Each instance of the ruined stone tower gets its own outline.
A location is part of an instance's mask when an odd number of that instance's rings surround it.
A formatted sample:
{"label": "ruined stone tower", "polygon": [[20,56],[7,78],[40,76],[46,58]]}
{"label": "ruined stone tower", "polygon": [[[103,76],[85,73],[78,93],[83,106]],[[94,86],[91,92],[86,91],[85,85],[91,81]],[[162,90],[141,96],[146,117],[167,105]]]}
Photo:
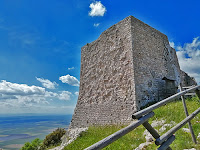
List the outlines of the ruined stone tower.
{"label": "ruined stone tower", "polygon": [[180,69],[175,50],[170,47],[167,36],[132,16],[129,16],[111,27],[102,33],[98,39],[93,42],[82,47],[81,52],[80,88],[78,101],[74,113],[71,123],[70,128],[83,127],[95,124],[112,124],[127,123],[131,121],[131,115],[150,102],[158,101],[177,92],[177,88],[180,83]]}

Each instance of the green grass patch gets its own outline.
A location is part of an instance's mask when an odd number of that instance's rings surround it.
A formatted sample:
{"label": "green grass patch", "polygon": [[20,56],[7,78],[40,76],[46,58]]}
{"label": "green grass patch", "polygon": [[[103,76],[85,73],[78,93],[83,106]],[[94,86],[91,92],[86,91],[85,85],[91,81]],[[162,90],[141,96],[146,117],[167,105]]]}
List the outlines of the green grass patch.
{"label": "green grass patch", "polygon": [[[74,141],[70,144],[65,147],[65,150],[82,150],[97,142],[102,139],[115,132],[126,126],[114,125],[110,126],[106,125],[108,126],[93,126],[89,127],[88,131],[87,131],[83,133]],[[155,110],[154,109],[155,114],[156,115],[149,120],[150,124],[153,120],[166,120],[165,124],[167,123],[171,123],[171,121],[178,123],[184,119],[185,117],[182,101],[175,101],[159,108]],[[145,129],[142,125],[137,128],[128,134],[119,139],[105,148],[103,149],[106,150],[132,150],[140,145],[140,144],[145,142],[145,137],[142,135]],[[192,141],[192,139],[190,133],[185,132],[181,129],[175,133],[176,138],[175,141],[169,146],[173,149],[178,150],[193,148],[195,148],[198,150],[200,150],[200,144],[195,145]],[[189,114],[190,114],[200,107],[200,105],[199,100],[195,97],[191,99],[187,99],[186,102]],[[191,122],[196,138],[199,132],[200,134],[200,114],[198,114]],[[147,147],[146,150],[152,150],[158,148],[158,147],[153,143]],[[163,134],[171,128],[167,126],[167,130],[159,134]],[[158,130],[162,127],[160,126],[159,126],[155,128]],[[187,123],[184,127],[184,128],[188,128],[188,127]],[[200,139],[198,139],[198,143],[200,143]]]}

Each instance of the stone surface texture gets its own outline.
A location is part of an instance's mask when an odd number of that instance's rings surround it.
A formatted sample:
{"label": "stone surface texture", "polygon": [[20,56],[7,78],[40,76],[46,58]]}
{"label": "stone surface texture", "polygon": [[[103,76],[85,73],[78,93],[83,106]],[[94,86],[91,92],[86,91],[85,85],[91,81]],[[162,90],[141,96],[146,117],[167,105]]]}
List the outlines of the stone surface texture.
{"label": "stone surface texture", "polygon": [[[154,139],[152,135],[146,130],[145,130],[143,134],[144,138],[145,136],[146,142],[152,142]],[[157,130],[156,129],[156,131],[157,131]]]}
{"label": "stone surface texture", "polygon": [[132,16],[130,16],[112,26],[102,33],[97,40],[82,47],[81,52],[81,61],[80,84],[79,95],[78,100],[70,126],[70,128],[82,127],[86,127],[90,125],[119,124],[125,124],[131,121],[131,115],[142,107],[149,103],[161,100],[177,92],[177,88],[181,81],[180,72],[181,72],[175,50],[170,47],[167,36]]}
{"label": "stone surface texture", "polygon": [[164,124],[159,130],[159,132],[164,132],[167,128],[168,127],[172,127],[174,125],[170,124]]}
{"label": "stone surface texture", "polygon": [[200,136],[200,132],[197,137],[199,140]]}
{"label": "stone surface texture", "polygon": [[146,143],[142,143],[136,148],[133,150],[145,150],[146,149],[148,145],[153,144],[153,142],[144,142]]}
{"label": "stone surface texture", "polygon": [[88,130],[87,126],[86,128],[78,128],[68,129],[66,133],[62,138],[62,142],[60,146],[55,147],[51,149],[48,150],[60,150],[65,149],[63,148],[77,139],[75,138],[78,138],[82,132],[86,132]]}
{"label": "stone surface texture", "polygon": [[195,78],[189,76],[188,74],[181,70],[181,82],[183,87],[192,86],[193,85],[197,85],[197,83],[195,79]]}
{"label": "stone surface texture", "polygon": [[153,120],[151,124],[152,127],[162,126],[166,121],[167,120]]}
{"label": "stone surface texture", "polygon": [[[132,37],[133,49],[132,47],[133,59],[135,88],[136,98],[137,107],[143,106],[150,102],[162,100],[162,99],[175,93],[177,88],[180,83],[180,69],[175,49],[171,48],[168,40],[167,36],[163,34],[157,30],[138,20],[132,17],[131,25],[132,27]],[[175,81],[171,87],[167,87],[165,80],[162,79],[165,77],[171,82]],[[175,91],[171,91],[171,89],[174,90]]]}

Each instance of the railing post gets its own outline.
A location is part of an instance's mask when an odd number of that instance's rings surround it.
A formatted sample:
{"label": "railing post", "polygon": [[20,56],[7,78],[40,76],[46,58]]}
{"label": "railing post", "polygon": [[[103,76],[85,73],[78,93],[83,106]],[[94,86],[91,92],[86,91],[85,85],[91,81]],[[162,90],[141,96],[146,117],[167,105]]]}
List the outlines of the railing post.
{"label": "railing post", "polygon": [[199,99],[200,101],[200,90],[198,89],[196,89],[195,92],[197,96]]}
{"label": "railing post", "polygon": [[[178,93],[171,96],[159,102],[144,109],[140,111],[133,114],[132,117],[133,119],[137,119],[146,114],[154,110],[155,109],[156,109],[172,101],[177,98],[178,98],[183,95],[189,92],[196,90],[198,88],[200,88],[200,86],[195,86],[191,88]],[[200,97],[200,94],[199,95]]]}
{"label": "railing post", "polygon": [[157,150],[168,150],[169,149],[169,145],[175,140],[175,136],[173,135],[165,141]]}
{"label": "railing post", "polygon": [[[194,133],[194,132],[192,128],[191,122],[189,120],[188,124],[189,128],[192,138],[193,141],[196,145],[197,143],[196,139]],[[186,103],[184,97],[185,96],[181,96],[181,97],[183,104],[186,117],[190,116],[189,115],[186,105]],[[181,83],[180,84],[179,89],[180,87],[180,92],[183,91]]]}
{"label": "railing post", "polygon": [[159,138],[160,136],[156,130],[147,122],[149,121],[147,121],[143,123],[143,125],[150,133],[155,139]]}
{"label": "railing post", "polygon": [[150,118],[154,116],[154,112],[150,112],[150,113],[142,117],[128,126],[114,133],[109,136],[108,136],[100,141],[94,144],[89,147],[88,147],[85,149],[83,150],[100,150],[108,145],[112,143],[121,137],[133,130],[137,127],[145,122]]}
{"label": "railing post", "polygon": [[[134,119],[139,119],[128,126],[118,131],[107,137],[96,143],[85,149],[86,150],[99,150],[105,147],[118,139],[133,130],[137,127],[142,124],[151,134],[156,140],[155,143],[157,145],[162,145],[157,149],[159,150],[163,150],[168,149],[166,150],[170,150],[172,149],[168,146],[174,141],[175,137],[173,134],[187,123],[188,123],[192,137],[195,144],[196,140],[192,128],[190,121],[192,119],[200,112],[200,107],[191,114],[189,116],[187,109],[185,101],[183,95],[187,93],[195,90],[196,94],[200,100],[200,86],[194,86],[196,87],[191,87],[190,89],[182,91],[179,93],[173,95],[163,100],[140,111],[133,114],[132,117]],[[176,98],[178,98],[181,96],[186,116],[186,118],[179,123],[164,134],[161,137],[157,132],[148,122],[149,118],[153,117],[154,113],[153,110],[162,106],[170,102]],[[180,90],[182,90],[181,84],[180,86]]]}
{"label": "railing post", "polygon": [[160,145],[171,136],[178,130],[182,127],[189,121],[193,119],[200,111],[200,107],[191,114],[179,123],[164,134],[157,139],[156,139],[155,143],[157,144],[155,145]]}
{"label": "railing post", "polygon": [[[150,133],[155,139],[158,139],[160,136],[158,132],[147,122],[149,121],[147,121],[143,123],[143,125]],[[173,150],[169,147],[167,147],[167,150]]]}

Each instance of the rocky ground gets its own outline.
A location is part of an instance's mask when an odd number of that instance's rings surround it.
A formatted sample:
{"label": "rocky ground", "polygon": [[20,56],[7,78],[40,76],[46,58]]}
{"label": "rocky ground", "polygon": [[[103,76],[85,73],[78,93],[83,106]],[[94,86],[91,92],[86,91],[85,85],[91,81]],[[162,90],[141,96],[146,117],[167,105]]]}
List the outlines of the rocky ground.
{"label": "rocky ground", "polygon": [[[160,126],[162,127],[158,130],[156,130],[159,134],[163,132],[168,128],[165,127],[172,127],[176,125],[177,124],[173,121],[172,120],[169,124],[165,124],[166,121],[164,120],[157,120],[153,121],[151,125],[152,127],[156,127]],[[141,143],[136,149],[133,150],[145,150],[146,147],[151,144],[154,144],[154,139],[152,135],[146,130],[145,130],[143,134],[144,138],[145,137],[146,141],[145,143]],[[182,128],[183,131],[188,133],[191,131],[187,128]],[[190,148],[192,149],[183,149],[186,150],[197,150],[194,148]],[[199,135],[198,134],[197,138],[200,138],[200,132]]]}
{"label": "rocky ground", "polygon": [[[62,142],[63,141],[61,145],[50,150],[61,150],[67,145],[74,141],[77,137],[79,137],[81,133],[86,131],[89,129],[87,128],[76,128],[74,129],[70,129],[68,130],[66,135],[62,138]],[[170,128],[176,125],[177,124],[173,121],[169,122],[171,123],[165,123],[167,122],[163,119],[164,120],[154,120],[151,125],[151,126],[155,128],[156,127],[161,127],[156,131],[160,134],[162,134],[162,132],[166,131],[169,126]],[[154,144],[155,139],[152,136],[146,129],[143,134],[146,140],[146,142],[142,143],[136,148],[133,150],[145,150],[148,145],[153,144]],[[190,132],[188,128],[182,128],[183,131],[188,133]],[[192,149],[183,149],[186,150],[197,150],[194,148],[190,148]],[[199,135],[198,134],[197,138],[200,138],[200,132]]]}
{"label": "rocky ground", "polygon": [[80,136],[81,133],[86,131],[89,129],[87,128],[77,128],[73,129],[68,129],[66,133],[62,138],[62,142],[63,141],[60,146],[56,147],[52,149],[49,150],[62,150],[65,146],[69,144],[75,140],[76,140],[76,138]]}

